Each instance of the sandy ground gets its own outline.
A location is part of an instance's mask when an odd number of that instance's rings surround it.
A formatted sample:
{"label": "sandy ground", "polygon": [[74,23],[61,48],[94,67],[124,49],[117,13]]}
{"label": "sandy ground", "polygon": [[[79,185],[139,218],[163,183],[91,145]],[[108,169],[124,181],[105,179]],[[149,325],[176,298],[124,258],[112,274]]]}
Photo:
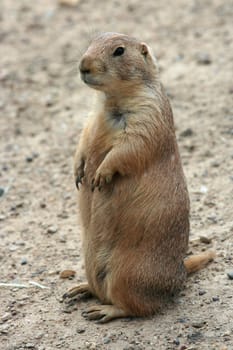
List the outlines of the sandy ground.
{"label": "sandy ground", "polygon": [[[112,349],[136,350],[147,349],[201,349],[233,350],[233,282],[226,274],[233,270],[233,220],[232,216],[233,184],[233,2],[221,0],[172,1],[136,0],[125,1],[81,0],[76,7],[62,7],[54,0],[28,1],[0,0],[0,45],[1,49],[0,82],[0,128],[1,132],[0,165],[0,282],[25,284],[28,288],[0,287],[0,350],[33,349],[41,350]],[[206,250],[216,241],[218,255],[215,262],[202,271],[189,278],[185,289],[176,302],[160,314],[148,319],[117,320],[105,325],[98,325],[82,319],[81,312],[94,301],[81,302],[70,313],[64,305],[59,302],[63,293],[78,282],[85,280],[80,239],[80,227],[77,217],[76,193],[72,173],[72,157],[92,98],[90,90],[82,84],[78,76],[77,62],[96,31],[118,31],[136,36],[151,45],[159,60],[162,80],[170,97],[174,112],[179,146],[189,187],[192,206],[190,252]],[[73,269],[77,272],[73,281],[59,279],[59,272],[65,269]],[[43,289],[28,283],[32,281],[48,287]],[[204,236],[210,244],[200,241],[200,236]]]}

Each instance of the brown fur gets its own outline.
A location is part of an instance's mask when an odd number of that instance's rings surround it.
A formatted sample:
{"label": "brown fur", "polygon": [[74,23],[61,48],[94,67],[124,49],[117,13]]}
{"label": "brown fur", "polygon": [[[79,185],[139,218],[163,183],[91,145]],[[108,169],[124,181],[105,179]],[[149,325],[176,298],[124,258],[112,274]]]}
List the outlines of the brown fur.
{"label": "brown fur", "polygon": [[[86,272],[88,283],[86,290],[99,298],[106,305],[90,308],[83,314],[90,319],[100,319],[103,323],[113,318],[133,315],[138,316],[150,315],[156,312],[166,299],[181,288],[186,276],[186,268],[189,272],[197,269],[203,265],[203,259],[197,257],[195,262],[183,261],[188,247],[189,227],[189,198],[176,140],[171,107],[159,79],[157,65],[150,49],[147,45],[125,35],[114,33],[106,33],[99,36],[94,40],[81,60],[80,67],[82,78],[89,86],[97,90],[97,102],[90,116],[86,127],[83,131],[75,157],[75,175],[77,186],[82,183],[79,198],[79,203],[83,228],[83,244]],[[118,57],[113,54],[117,47],[123,47],[126,51]]]}

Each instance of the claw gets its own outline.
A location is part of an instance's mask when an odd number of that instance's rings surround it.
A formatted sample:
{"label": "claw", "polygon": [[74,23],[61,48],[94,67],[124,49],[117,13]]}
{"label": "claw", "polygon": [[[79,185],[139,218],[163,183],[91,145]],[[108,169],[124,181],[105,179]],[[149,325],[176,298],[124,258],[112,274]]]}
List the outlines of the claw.
{"label": "claw", "polygon": [[75,181],[77,189],[79,190],[79,184],[82,184],[82,180],[84,176],[84,174],[82,175],[80,175],[76,177],[76,181]]}

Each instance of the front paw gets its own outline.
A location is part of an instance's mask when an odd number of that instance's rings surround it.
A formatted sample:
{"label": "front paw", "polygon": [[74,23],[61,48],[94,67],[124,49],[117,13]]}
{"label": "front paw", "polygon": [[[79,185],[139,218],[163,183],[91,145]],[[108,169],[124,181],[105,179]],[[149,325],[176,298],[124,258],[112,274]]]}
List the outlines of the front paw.
{"label": "front paw", "polygon": [[94,179],[92,180],[92,184],[91,189],[93,192],[96,187],[99,189],[99,192],[105,184],[109,184],[112,180],[113,174],[112,175],[109,171],[105,171],[101,169],[98,169],[96,172]]}
{"label": "front paw", "polygon": [[82,180],[83,180],[85,174],[83,169],[79,171],[77,171],[77,175],[75,177],[75,183],[78,190],[79,190],[79,185],[82,184]]}
{"label": "front paw", "polygon": [[75,176],[75,181],[77,189],[79,190],[79,185],[82,184],[82,183],[85,173],[84,169],[85,163],[82,159],[79,163],[79,164],[75,170],[74,174]]}

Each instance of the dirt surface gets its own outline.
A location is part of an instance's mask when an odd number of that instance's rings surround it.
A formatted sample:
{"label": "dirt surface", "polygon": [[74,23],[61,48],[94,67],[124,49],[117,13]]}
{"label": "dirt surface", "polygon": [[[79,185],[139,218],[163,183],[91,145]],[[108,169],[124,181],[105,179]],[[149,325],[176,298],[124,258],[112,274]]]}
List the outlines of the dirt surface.
{"label": "dirt surface", "polygon": [[[208,349],[233,350],[233,282],[227,275],[233,268],[233,100],[233,24],[233,2],[221,0],[173,1],[135,0],[125,1],[81,0],[76,7],[61,6],[54,0],[28,1],[0,0],[0,45],[1,49],[0,84],[0,123],[1,137],[0,160],[0,282],[24,284],[27,288],[0,287],[0,349],[74,350],[79,349],[162,349]],[[139,37],[150,45],[159,59],[162,80],[167,90],[173,107],[180,150],[188,183],[192,205],[191,222],[190,252],[198,252],[209,248],[216,241],[217,256],[216,261],[203,270],[188,279],[186,287],[177,300],[160,314],[148,319],[117,320],[103,326],[84,320],[80,313],[94,301],[82,302],[69,311],[60,301],[62,294],[70,287],[85,279],[80,238],[80,227],[77,217],[76,193],[72,172],[72,158],[84,120],[92,100],[92,92],[82,84],[78,76],[77,62],[96,31],[117,31]],[[59,272],[66,269],[74,269],[77,273],[73,280],[59,278]],[[28,282],[36,282],[49,288],[43,289]]]}

